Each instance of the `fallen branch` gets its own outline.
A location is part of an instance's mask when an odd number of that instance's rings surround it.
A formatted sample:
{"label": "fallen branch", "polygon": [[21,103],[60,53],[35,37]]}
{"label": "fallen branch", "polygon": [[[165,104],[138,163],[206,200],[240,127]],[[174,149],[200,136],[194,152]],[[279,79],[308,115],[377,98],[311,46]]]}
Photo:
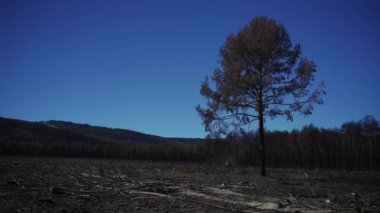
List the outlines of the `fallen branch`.
{"label": "fallen branch", "polygon": [[131,200],[144,199],[161,198],[161,196],[155,196],[157,197],[151,196],[142,196],[140,197],[135,197],[131,198]]}
{"label": "fallen branch", "polygon": [[233,188],[246,189],[256,189],[256,187],[255,186],[243,185],[228,185]]}
{"label": "fallen branch", "polygon": [[304,203],[303,205],[310,208],[314,210],[320,211],[323,210],[319,208],[309,204]]}
{"label": "fallen branch", "polygon": [[285,198],[292,202],[292,203],[296,203],[304,206],[317,211],[323,211],[323,209],[317,207],[306,203],[300,201],[296,198],[290,193],[287,194],[291,197],[283,197]]}
{"label": "fallen branch", "polygon": [[231,208],[227,208],[220,205],[214,204],[216,203],[204,202],[196,200],[193,199],[192,201],[197,202],[197,203],[211,206],[227,210],[231,211],[232,210]]}
{"label": "fallen branch", "polygon": [[205,187],[204,190],[209,191],[215,194],[226,195],[231,195],[241,197],[245,197],[248,195],[246,195],[232,191],[228,189],[221,189],[213,187]]}
{"label": "fallen branch", "polygon": [[235,205],[247,206],[253,208],[265,210],[278,211],[278,206],[276,203],[268,202],[259,202],[253,201],[249,202],[236,200],[232,200],[224,199],[208,195],[207,195],[203,193],[195,192],[190,190],[186,190],[186,191],[181,192],[181,194],[187,196],[196,197],[208,200],[213,201],[224,203],[227,203]]}
{"label": "fallen branch", "polygon": [[98,191],[91,191],[77,190],[64,187],[53,187],[49,190],[54,194],[64,194],[65,192],[65,191],[73,193],[96,193],[107,192],[106,190]]}
{"label": "fallen branch", "polygon": [[126,192],[129,192],[127,193],[136,194],[144,194],[151,195],[155,196],[169,198],[173,198],[169,195],[167,195],[159,193],[144,191],[130,190]]}

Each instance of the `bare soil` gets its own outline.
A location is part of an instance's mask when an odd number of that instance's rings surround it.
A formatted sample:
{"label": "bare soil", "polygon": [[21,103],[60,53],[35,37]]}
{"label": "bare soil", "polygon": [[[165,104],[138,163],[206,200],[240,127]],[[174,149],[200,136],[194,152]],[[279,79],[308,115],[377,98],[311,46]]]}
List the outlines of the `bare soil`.
{"label": "bare soil", "polygon": [[380,212],[380,172],[354,172],[284,169],[268,169],[269,176],[261,177],[257,168],[219,167],[193,163],[156,162],[117,160],[86,159],[7,157],[0,157],[0,212],[59,212],[63,213],[76,212],[223,212],[326,212],[334,211],[351,212]]}

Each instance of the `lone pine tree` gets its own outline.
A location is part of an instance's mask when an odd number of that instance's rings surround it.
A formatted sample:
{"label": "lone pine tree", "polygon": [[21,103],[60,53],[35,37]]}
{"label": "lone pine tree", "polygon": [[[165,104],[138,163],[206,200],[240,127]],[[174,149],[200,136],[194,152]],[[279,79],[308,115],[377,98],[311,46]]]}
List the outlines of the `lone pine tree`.
{"label": "lone pine tree", "polygon": [[207,100],[207,108],[202,108],[199,104],[196,108],[203,121],[206,131],[216,134],[226,134],[233,130],[240,129],[253,122],[258,121],[261,156],[261,175],[265,176],[265,144],[264,125],[265,117],[285,116],[289,120],[293,120],[294,111],[306,116],[312,113],[314,104],[323,104],[321,96],[325,94],[323,83],[311,90],[316,70],[316,65],[312,60],[301,57],[301,46],[297,44],[293,45],[287,31],[284,26],[272,19],[265,17],[256,17],[250,21],[248,25],[235,34],[228,36],[226,41],[220,49],[221,68],[216,68],[211,78],[211,85],[208,75],[202,82],[200,92]]}

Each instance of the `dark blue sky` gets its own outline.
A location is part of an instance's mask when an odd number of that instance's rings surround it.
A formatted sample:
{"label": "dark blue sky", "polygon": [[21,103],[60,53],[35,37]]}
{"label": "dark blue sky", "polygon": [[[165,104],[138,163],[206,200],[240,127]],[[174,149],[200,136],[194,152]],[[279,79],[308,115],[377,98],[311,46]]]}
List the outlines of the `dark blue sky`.
{"label": "dark blue sky", "polygon": [[325,81],[328,93],[323,106],[317,106],[313,115],[306,118],[296,116],[294,122],[288,122],[281,118],[266,121],[267,129],[278,130],[298,128],[310,123],[325,127],[339,127],[342,122],[359,119],[368,113],[380,119],[380,26],[380,1],[303,1],[263,1],[196,1],[192,0],[170,1],[147,1],[43,0],[1,0],[0,5],[0,116],[36,121],[53,119],[130,129],[165,136],[202,137],[206,134],[194,109],[197,104],[206,102],[199,94],[200,83],[205,75],[210,75],[218,65],[218,51],[228,35],[236,32],[249,22],[252,17],[263,15],[276,19],[287,28],[293,42],[301,43],[303,50],[303,55],[314,60],[318,67],[316,82]]}

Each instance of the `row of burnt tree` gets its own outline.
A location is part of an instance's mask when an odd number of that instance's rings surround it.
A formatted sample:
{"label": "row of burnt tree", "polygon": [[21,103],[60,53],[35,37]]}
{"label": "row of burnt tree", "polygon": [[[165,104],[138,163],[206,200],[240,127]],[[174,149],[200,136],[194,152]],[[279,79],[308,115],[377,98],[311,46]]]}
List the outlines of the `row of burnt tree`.
{"label": "row of burnt tree", "polygon": [[[331,169],[354,170],[380,170],[380,154],[380,134],[368,135],[358,132],[343,132],[340,130],[320,129],[311,125],[304,127],[301,131],[295,130],[290,132],[284,131],[269,132],[267,135],[267,149],[266,162],[269,167],[296,168],[302,168],[311,169],[318,168]],[[259,138],[256,133],[252,135],[236,136],[230,136],[225,140],[215,139],[208,143],[207,151],[212,162],[227,163],[246,166],[260,166]]]}
{"label": "row of burnt tree", "polygon": [[0,144],[0,155],[27,156],[58,157],[90,158],[106,158],[123,159],[142,160],[165,161],[199,162],[204,161],[205,154],[204,151],[204,144],[138,144],[128,143],[124,144],[120,143],[85,143],[81,142],[59,143],[40,143],[20,142],[10,141],[4,142],[3,140]]}

